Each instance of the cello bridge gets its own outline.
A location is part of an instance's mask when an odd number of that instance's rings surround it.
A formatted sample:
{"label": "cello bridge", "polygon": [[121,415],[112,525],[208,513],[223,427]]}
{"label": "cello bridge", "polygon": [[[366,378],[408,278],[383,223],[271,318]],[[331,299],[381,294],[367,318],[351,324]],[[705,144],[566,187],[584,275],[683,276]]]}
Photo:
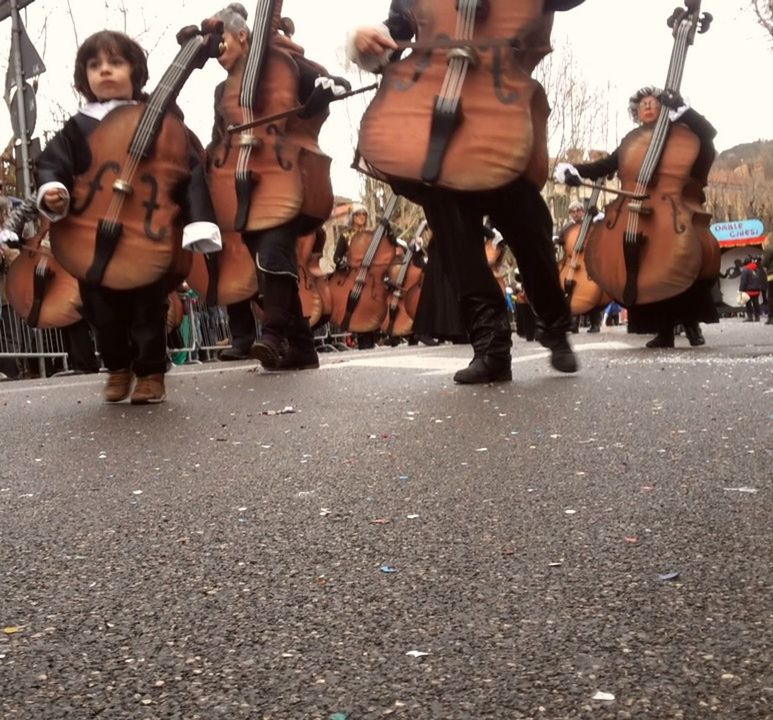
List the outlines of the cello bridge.
{"label": "cello bridge", "polygon": [[448,53],[448,59],[449,65],[452,60],[457,59],[468,62],[472,67],[477,68],[480,63],[480,57],[477,51],[471,47],[458,47],[451,49]]}
{"label": "cello bridge", "polygon": [[260,149],[263,144],[263,140],[259,137],[248,133],[244,133],[239,136],[238,145],[242,147],[248,147],[256,149]]}
{"label": "cello bridge", "polygon": [[652,214],[652,208],[645,206],[641,201],[637,200],[629,203],[628,207],[630,212],[635,213],[642,216],[648,216]]}
{"label": "cello bridge", "polygon": [[126,196],[130,196],[133,192],[131,185],[126,181],[121,179],[116,179],[112,185],[113,190],[118,193],[122,194]]}

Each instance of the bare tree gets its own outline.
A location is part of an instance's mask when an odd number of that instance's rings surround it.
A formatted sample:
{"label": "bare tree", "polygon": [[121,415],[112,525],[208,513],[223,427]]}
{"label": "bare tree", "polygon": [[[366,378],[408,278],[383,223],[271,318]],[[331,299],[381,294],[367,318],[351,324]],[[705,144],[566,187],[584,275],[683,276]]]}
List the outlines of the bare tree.
{"label": "bare tree", "polygon": [[535,76],[545,88],[551,109],[551,114],[548,121],[548,144],[552,156],[559,160],[571,155],[578,163],[581,158],[576,157],[578,152],[582,155],[601,141],[606,141],[608,133],[608,122],[604,96],[599,88],[592,87],[577,73],[576,68],[581,66],[575,61],[571,46],[548,55],[536,69]]}
{"label": "bare tree", "polygon": [[751,5],[756,15],[761,26],[773,37],[773,0],[751,0]]}

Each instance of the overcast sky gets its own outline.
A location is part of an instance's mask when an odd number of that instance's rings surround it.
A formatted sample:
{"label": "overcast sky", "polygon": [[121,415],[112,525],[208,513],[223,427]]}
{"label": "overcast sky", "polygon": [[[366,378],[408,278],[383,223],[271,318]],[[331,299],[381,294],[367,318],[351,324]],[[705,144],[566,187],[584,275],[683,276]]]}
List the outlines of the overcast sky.
{"label": "overcast sky", "polygon": [[[151,78],[147,88],[151,90],[177,51],[174,36],[180,25],[195,24],[227,3],[186,0],[70,0],[74,23],[63,0],[36,0],[21,12],[32,40],[49,69],[39,80],[37,135],[56,128],[63,113],[72,114],[77,108],[77,98],[71,89],[72,65],[77,42],[104,27],[128,31],[149,51]],[[708,34],[698,36],[688,55],[682,91],[694,107],[709,118],[719,131],[716,143],[719,151],[743,142],[773,138],[773,95],[768,88],[773,62],[770,39],[756,23],[748,0],[703,0],[702,8],[716,17]],[[609,93],[610,146],[632,127],[625,111],[628,95],[644,84],[664,84],[673,41],[665,22],[679,0],[587,0],[577,10],[557,14],[553,40],[559,58],[562,48],[571,48],[576,76]],[[385,18],[389,0],[284,0],[284,14],[294,19],[297,30],[296,40],[305,47],[309,57],[325,65],[332,74],[347,74],[342,57],[345,29]],[[367,102],[366,96],[336,104],[321,137],[322,148],[334,158],[333,174],[336,193],[354,196],[359,186],[358,175],[349,169],[360,115]],[[225,73],[214,60],[203,69],[194,73],[179,98],[188,123],[206,143],[212,123],[212,92]],[[11,136],[9,116],[4,107],[0,111],[0,136],[4,146]],[[6,19],[0,26],[3,47],[10,47],[11,21]],[[372,76],[349,73],[354,86],[372,81]],[[0,60],[0,71],[4,79],[9,53],[4,51]],[[256,2],[244,0],[252,20]]]}

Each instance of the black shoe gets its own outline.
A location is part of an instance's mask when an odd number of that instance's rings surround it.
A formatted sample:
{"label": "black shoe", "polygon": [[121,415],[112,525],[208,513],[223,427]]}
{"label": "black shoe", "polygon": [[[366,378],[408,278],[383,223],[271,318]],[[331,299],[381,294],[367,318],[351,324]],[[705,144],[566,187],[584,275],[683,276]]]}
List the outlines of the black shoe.
{"label": "black shoe", "polygon": [[273,335],[264,334],[250,349],[250,353],[251,357],[258,360],[266,370],[274,370],[279,369],[280,362],[288,349],[286,340],[277,337]]}
{"label": "black shoe", "polygon": [[578,369],[578,364],[576,356],[569,343],[564,332],[560,331],[540,333],[538,339],[540,343],[551,351],[550,362],[551,366],[559,372],[568,373],[575,373]]}
{"label": "black shoe", "polygon": [[316,350],[306,351],[290,346],[286,352],[280,359],[276,368],[278,370],[288,371],[293,370],[304,370],[317,369],[320,365],[318,356]]}
{"label": "black shoe", "polygon": [[512,380],[511,360],[509,356],[505,358],[493,358],[489,356],[479,356],[473,358],[468,367],[456,372],[453,378],[454,382],[461,384],[479,384],[503,382],[508,382]]}
{"label": "black shoe", "polygon": [[685,334],[691,346],[700,346],[705,345],[706,341],[699,326],[696,322],[695,324],[685,325]]}
{"label": "black shoe", "polygon": [[589,333],[599,333],[600,331],[600,327],[598,326],[593,325],[586,331]]}
{"label": "black shoe", "polygon": [[673,333],[661,332],[656,335],[653,339],[647,342],[645,346],[648,348],[674,348],[674,337]]}
{"label": "black shoe", "polygon": [[248,360],[252,358],[249,352],[245,352],[240,349],[233,347],[227,348],[219,352],[218,359],[222,361],[233,361]]}

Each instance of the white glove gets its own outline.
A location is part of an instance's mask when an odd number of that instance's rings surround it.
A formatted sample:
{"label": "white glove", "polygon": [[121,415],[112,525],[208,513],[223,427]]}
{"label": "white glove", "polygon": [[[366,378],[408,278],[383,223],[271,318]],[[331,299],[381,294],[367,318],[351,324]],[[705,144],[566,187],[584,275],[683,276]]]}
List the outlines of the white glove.
{"label": "white glove", "polygon": [[0,245],[5,246],[6,243],[11,242],[18,242],[19,240],[18,235],[14,232],[5,228],[0,231]]}
{"label": "white glove", "polygon": [[321,76],[316,79],[314,85],[315,89],[320,88],[330,91],[335,97],[339,97],[345,94],[349,90],[344,86],[336,83],[332,77]]}
{"label": "white glove", "polygon": [[565,183],[571,186],[575,186],[579,185],[581,181],[581,177],[576,169],[571,163],[561,162],[556,165],[554,176],[554,180],[556,183],[563,184]]}
{"label": "white glove", "polygon": [[669,120],[673,123],[678,121],[690,107],[687,103],[675,109],[669,110]]}

